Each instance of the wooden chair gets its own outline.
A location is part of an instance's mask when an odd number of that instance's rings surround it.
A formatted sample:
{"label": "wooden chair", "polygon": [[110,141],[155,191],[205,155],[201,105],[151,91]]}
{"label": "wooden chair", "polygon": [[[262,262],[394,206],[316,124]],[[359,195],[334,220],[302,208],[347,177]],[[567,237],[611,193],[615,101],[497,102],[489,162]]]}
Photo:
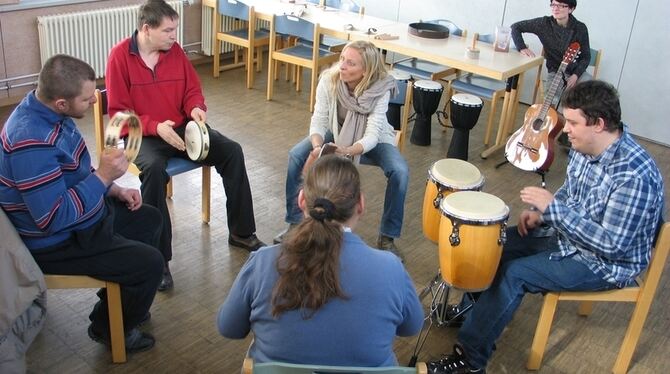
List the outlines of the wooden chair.
{"label": "wooden chair", "polygon": [[427,365],[423,362],[418,362],[415,367],[402,367],[398,366],[390,367],[350,367],[338,366],[316,365],[306,365],[275,362],[262,363],[254,364],[253,359],[246,357],[243,363],[242,374],[311,374],[318,373],[369,374],[428,374]]}
{"label": "wooden chair", "polygon": [[[588,79],[597,79],[599,71],[599,67],[602,56],[603,50],[601,49],[597,50],[592,48],[590,50],[590,61],[588,66],[592,69],[592,73],[589,73],[587,69],[584,73]],[[544,66],[544,63],[538,66],[535,84],[533,94],[533,103],[541,103],[544,99],[544,91],[542,75]],[[544,55],[544,50],[542,50],[542,55]]]}
{"label": "wooden chair", "polygon": [[[87,276],[67,275],[44,275],[45,282],[48,289],[87,288],[107,288],[107,295],[112,359],[114,363],[122,363],[126,362],[125,338],[123,322],[120,289],[119,283],[101,281]],[[27,252],[29,251],[21,239],[16,229],[2,209],[0,209],[0,233],[2,233],[3,246],[17,246],[12,248],[18,250]],[[27,256],[32,260],[32,255]]]}
{"label": "wooden chair", "polygon": [[[506,86],[505,82],[473,74],[467,74],[450,81],[448,83],[446,104],[448,104],[452,95],[457,92],[468,93],[489,101],[491,105],[484,136],[484,146],[489,144],[493,128],[493,121],[495,117],[495,111],[498,100],[504,97]],[[474,38],[481,42],[493,44],[495,40],[495,34],[481,34],[475,33]],[[514,48],[513,44],[510,40],[511,45],[510,48]]]}
{"label": "wooden chair", "polygon": [[72,275],[53,275],[45,274],[44,276],[46,283],[48,289],[57,289],[106,288],[108,307],[112,361],[115,363],[125,363],[127,359],[125,347],[125,339],[122,310],[120,287],[118,283],[103,281],[88,276]]}
{"label": "wooden chair", "polygon": [[[309,106],[310,111],[313,111],[315,99],[316,87],[318,80],[318,74],[321,67],[335,62],[339,57],[339,52],[333,52],[321,49],[315,41],[320,41],[322,33],[319,24],[315,24],[307,20],[289,15],[275,15],[271,23],[269,55],[268,77],[267,88],[267,101],[272,100],[273,92],[277,64],[281,62],[311,69],[310,95]],[[300,43],[285,48],[277,49],[277,33],[292,35],[312,42],[311,47]],[[300,79],[301,75],[298,75],[297,86],[298,91],[300,87]]]}
{"label": "wooden chair", "polygon": [[[196,169],[202,168],[202,222],[209,223],[210,219],[211,187],[211,167],[207,165],[203,165],[178,157],[173,157],[168,160],[166,170],[170,177],[167,187],[167,197],[171,198],[173,193],[172,181],[172,177],[179,174]],[[96,144],[96,150],[100,155],[104,148],[104,134],[105,128],[104,119],[107,112],[107,107],[106,90],[102,90],[96,89],[95,96],[97,101],[94,105],[94,120]],[[135,175],[139,175],[140,171],[135,164],[130,164],[128,171]]]}
{"label": "wooden chair", "polygon": [[558,301],[565,300],[580,301],[579,314],[586,316],[591,312],[593,301],[635,302],[635,308],[631,317],[625,336],[615,363],[612,369],[613,373],[623,373],[627,372],[633,354],[640,336],[652,302],[670,250],[670,223],[664,223],[657,238],[649,266],[642,278],[637,281],[638,285],[619,289],[595,292],[552,292],[545,295],[527,365],[528,370],[538,370],[541,364]]}
{"label": "wooden chair", "polygon": [[[247,78],[247,88],[252,88],[254,83],[254,71],[253,67],[255,61],[258,73],[262,70],[262,52],[263,46],[269,45],[269,32],[265,30],[260,30],[256,28],[256,14],[253,6],[249,6],[236,0],[218,0],[218,14],[213,12],[212,24],[216,26],[213,37],[215,41],[214,45],[213,60],[213,76],[218,78],[219,72],[243,66],[246,66]],[[220,66],[220,56],[221,42],[231,43],[235,46],[234,57],[234,63],[223,66]],[[236,29],[225,31],[217,31],[220,24],[220,16],[228,16],[236,19]],[[239,62],[237,51],[237,46],[246,48],[246,57],[243,62]]]}

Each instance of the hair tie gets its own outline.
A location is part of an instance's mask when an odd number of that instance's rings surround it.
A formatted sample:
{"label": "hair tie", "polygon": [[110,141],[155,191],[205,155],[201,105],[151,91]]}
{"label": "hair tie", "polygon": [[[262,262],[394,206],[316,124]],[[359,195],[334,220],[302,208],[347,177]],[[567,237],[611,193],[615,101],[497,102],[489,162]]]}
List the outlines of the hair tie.
{"label": "hair tie", "polygon": [[322,223],[325,219],[332,219],[335,211],[335,206],[329,199],[325,198],[316,198],[312,209],[310,209],[309,214],[312,218]]}

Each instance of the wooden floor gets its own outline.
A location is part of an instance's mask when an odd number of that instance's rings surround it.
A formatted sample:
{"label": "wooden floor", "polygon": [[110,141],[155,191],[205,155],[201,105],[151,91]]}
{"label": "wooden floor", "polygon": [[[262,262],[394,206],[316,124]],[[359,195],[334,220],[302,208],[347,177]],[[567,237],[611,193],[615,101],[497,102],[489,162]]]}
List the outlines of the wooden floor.
{"label": "wooden floor", "polygon": [[[224,190],[218,177],[213,178],[212,220],[209,225],[202,224],[200,218],[200,174],[196,171],[175,178],[174,197],[169,203],[174,227],[174,256],[171,266],[175,282],[174,291],[157,294],[152,310],[152,319],[144,329],[155,335],[157,343],[151,351],[130,355],[127,364],[113,365],[109,350],[87,338],[88,314],[96,298],[94,290],[49,291],[47,324],[27,354],[29,373],[237,373],[251,339],[236,341],[220,337],[215,326],[215,316],[238,271],[249,255],[246,251],[228,248]],[[288,149],[307,134],[310,115],[307,109],[308,91],[296,92],[283,79],[276,84],[274,102],[265,101],[265,73],[257,75],[256,89],[245,89],[243,70],[225,71],[218,80],[211,78],[211,64],[198,66],[209,108],[209,125],[242,144],[253,193],[258,234],[267,244],[284,226],[284,188]],[[559,306],[541,373],[607,373],[611,370],[633,306],[619,303],[597,304],[591,317],[583,318],[576,315],[576,303],[562,302]],[[444,131],[434,122],[431,147],[422,147],[408,144],[405,153],[411,172],[402,237],[396,242],[407,255],[406,267],[420,290],[434,276],[438,267],[436,246],[423,237],[421,230],[422,203],[428,167],[435,161],[445,157],[453,130]],[[631,373],[670,373],[670,277],[666,274],[662,280],[630,369]],[[511,207],[510,224],[514,224],[521,208],[518,192],[524,185],[539,185],[539,177],[507,165],[495,167],[504,158],[500,152],[483,161],[478,155],[482,148],[483,129],[488,113],[486,107],[470,137],[470,160],[486,177],[484,190],[503,199]],[[488,368],[490,373],[525,373],[525,363],[539,312],[542,296],[528,295],[507,329],[497,343],[497,349]],[[380,169],[361,165],[364,190],[367,198],[367,211],[357,231],[368,244],[375,244],[383,200],[385,180]],[[449,351],[456,335],[455,329],[434,328],[419,358],[423,361],[434,359]],[[670,169],[670,148],[643,142],[661,166],[668,196]],[[562,181],[566,163],[565,153],[559,150],[548,179],[548,189],[555,190]],[[416,338],[397,339],[396,351],[400,364],[408,363]],[[78,122],[93,149],[92,114]],[[140,186],[136,177],[126,176],[121,180],[124,185]],[[526,109],[521,106],[519,118]]]}

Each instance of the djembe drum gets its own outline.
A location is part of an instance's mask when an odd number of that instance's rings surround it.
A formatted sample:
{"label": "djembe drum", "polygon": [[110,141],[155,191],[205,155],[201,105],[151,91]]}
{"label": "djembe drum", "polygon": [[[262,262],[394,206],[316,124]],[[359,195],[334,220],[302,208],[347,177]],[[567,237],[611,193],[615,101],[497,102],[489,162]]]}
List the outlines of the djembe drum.
{"label": "djembe drum", "polygon": [[414,125],[410,140],[413,144],[417,145],[426,146],[431,144],[431,117],[437,111],[443,90],[442,84],[431,80],[417,80],[413,86],[413,107],[416,114]]}
{"label": "djembe drum", "polygon": [[439,238],[440,216],[440,203],[444,197],[456,191],[481,190],[484,183],[484,178],[481,174],[478,168],[468,162],[457,159],[444,159],[434,162],[428,172],[428,176],[424,196],[422,218],[424,236],[437,244]]}
{"label": "djembe drum", "polygon": [[441,215],[439,241],[439,258],[441,275],[444,281],[448,286],[468,292],[476,292],[485,290],[489,287],[496,273],[502,253],[502,248],[506,238],[507,219],[509,215],[509,208],[500,198],[487,193],[476,191],[460,191],[451,194],[442,199],[440,207]]}
{"label": "djembe drum", "polygon": [[468,160],[469,136],[469,132],[476,124],[483,106],[482,100],[478,97],[473,95],[460,93],[452,96],[450,102],[450,106],[451,120],[454,130],[447,155],[448,158],[455,158],[463,160]]}

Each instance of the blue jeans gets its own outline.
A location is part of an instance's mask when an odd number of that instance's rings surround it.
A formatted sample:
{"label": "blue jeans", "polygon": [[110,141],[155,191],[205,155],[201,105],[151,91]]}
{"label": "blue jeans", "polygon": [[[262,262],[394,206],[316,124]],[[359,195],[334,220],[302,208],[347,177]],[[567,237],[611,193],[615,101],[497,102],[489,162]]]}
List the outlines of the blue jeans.
{"label": "blue jeans", "polygon": [[[403,221],[405,197],[407,191],[409,176],[409,171],[406,161],[394,145],[385,143],[378,143],[376,147],[361,156],[361,164],[375,165],[381,167],[387,179],[383,213],[381,223],[380,234],[395,238],[400,236]],[[299,223],[303,217],[303,213],[297,205],[297,197],[302,184],[302,169],[312,149],[310,138],[306,137],[289,151],[288,167],[286,181],[286,222],[294,224]],[[325,137],[324,142],[333,142],[333,136],[329,131]]]}
{"label": "blue jeans", "polygon": [[549,260],[550,253],[558,251],[558,244],[556,235],[536,237],[520,237],[515,226],[507,229],[507,239],[498,271],[490,288],[482,292],[458,333],[458,342],[463,346],[470,365],[480,369],[485,367],[495,348],[495,343],[505,327],[511,320],[525,293],[544,293],[552,291],[577,291],[610,289],[616,287],[594,273],[585,265],[570,257],[557,260]]}

